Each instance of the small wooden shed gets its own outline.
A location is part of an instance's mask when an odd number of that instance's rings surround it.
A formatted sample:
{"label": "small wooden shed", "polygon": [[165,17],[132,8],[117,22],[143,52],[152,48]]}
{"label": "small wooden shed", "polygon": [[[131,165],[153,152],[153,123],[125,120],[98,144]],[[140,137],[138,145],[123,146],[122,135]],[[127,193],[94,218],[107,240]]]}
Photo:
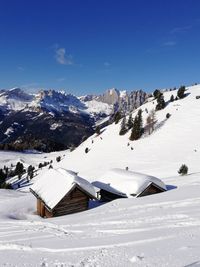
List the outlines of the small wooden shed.
{"label": "small wooden shed", "polygon": [[116,168],[117,169],[112,169],[103,175],[99,180],[92,183],[95,187],[99,188],[99,192],[98,192],[100,200],[105,201],[110,201],[119,198],[123,198],[140,197],[149,195],[163,192],[167,190],[165,184],[159,179],[155,177],[148,175],[140,173]]}
{"label": "small wooden shed", "polygon": [[96,199],[96,194],[93,186],[86,180],[80,177],[74,172],[60,168],[56,169],[51,169],[45,172],[33,185],[30,190],[37,199],[37,214],[41,216],[46,218],[64,215],[82,211],[87,210],[90,199]]}

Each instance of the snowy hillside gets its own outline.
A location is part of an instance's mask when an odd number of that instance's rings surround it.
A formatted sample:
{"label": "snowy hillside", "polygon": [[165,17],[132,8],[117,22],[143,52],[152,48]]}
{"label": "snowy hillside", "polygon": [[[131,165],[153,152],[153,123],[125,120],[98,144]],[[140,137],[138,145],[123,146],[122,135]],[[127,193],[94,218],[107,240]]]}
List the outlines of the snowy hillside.
{"label": "snowy hillside", "polygon": [[41,153],[37,151],[27,151],[23,153],[19,152],[12,152],[4,151],[0,151],[0,168],[2,168],[5,166],[16,165],[17,162],[19,162],[23,163],[26,167],[30,165],[37,166],[40,162],[49,161],[55,161],[56,157],[61,156],[61,159],[69,153],[68,151],[64,151],[47,153]]}
{"label": "snowy hillside", "polygon": [[178,189],[168,191],[168,192],[136,199],[119,199],[88,211],[71,215],[50,219],[43,219],[34,215],[36,200],[31,194],[1,190],[0,199],[1,206],[0,211],[0,266],[57,266],[77,267],[86,266],[90,267],[99,266],[107,266],[111,267],[122,266],[147,266],[152,267],[156,266],[163,267],[167,266],[174,267],[192,266],[197,267],[200,263],[199,255],[200,243],[200,217],[199,212],[200,200],[199,193],[200,187],[199,174],[194,174],[189,176],[169,179],[164,181],[178,185]]}
{"label": "snowy hillside", "polygon": [[105,117],[109,118],[109,114],[110,116],[113,112],[113,106],[106,103],[100,102],[96,100],[91,100],[86,102],[85,101],[86,108],[86,112],[87,112],[93,116],[97,121],[102,118]]}
{"label": "snowy hillside", "polygon": [[[187,96],[183,99],[172,102],[168,102],[167,106],[162,110],[156,112],[156,130],[150,136],[146,136],[137,141],[129,141],[130,131],[123,136],[119,136],[120,123],[111,125],[105,128],[99,136],[95,134],[83,143],[72,153],[68,159],[61,164],[67,168],[79,171],[81,175],[91,179],[96,178],[111,168],[119,167],[125,169],[126,166],[131,170],[142,172],[161,177],[176,175],[180,165],[184,163],[188,165],[190,174],[191,173],[200,171],[200,143],[199,139],[200,129],[200,123],[198,118],[200,117],[200,100],[195,97],[200,94],[200,86],[198,86],[189,87],[187,91]],[[148,115],[144,109],[152,110],[156,105],[156,101],[153,99],[140,107],[143,111],[142,116],[145,125],[145,120]],[[166,102],[170,100],[171,95],[177,96],[177,90],[163,93]],[[85,153],[85,147],[89,147],[89,153]],[[166,119],[167,112],[171,114],[170,118]],[[133,117],[137,114],[137,110],[133,113]],[[76,158],[81,158],[81,161],[77,161]]]}
{"label": "snowy hillside", "polygon": [[[171,95],[177,96],[176,90],[163,93],[167,105],[164,109],[156,112],[156,120],[155,131],[150,135],[146,135],[137,141],[129,141],[130,131],[123,136],[119,136],[120,123],[107,126],[98,137],[95,133],[72,152],[68,153],[59,163],[55,163],[53,167],[60,167],[77,172],[82,177],[91,181],[95,181],[111,168],[128,168],[132,171],[140,172],[160,178],[167,185],[168,191],[162,193],[141,198],[119,199],[103,205],[92,201],[90,210],[75,214],[49,219],[43,219],[35,215],[36,207],[36,199],[31,194],[18,191],[0,190],[0,266],[73,266],[77,267],[86,266],[90,267],[97,266],[123,266],[176,267],[191,266],[195,267],[200,266],[200,217],[199,213],[200,203],[200,119],[200,100],[195,97],[200,94],[200,85],[188,87],[186,97],[180,100],[169,102]],[[144,124],[151,109],[156,107],[156,101],[152,99],[141,107]],[[177,171],[182,163],[188,165],[189,173],[185,176],[179,176]],[[28,160],[33,163],[37,161],[33,153]],[[45,154],[46,160],[50,159],[50,154]],[[31,182],[37,181],[41,176],[37,176]],[[166,119],[166,113],[171,113],[170,117]],[[8,151],[7,160],[11,161]],[[137,114],[137,110],[133,113],[133,117]],[[19,153],[16,157],[23,157]],[[87,147],[89,152],[85,153]],[[1,156],[3,160],[3,152]]]}

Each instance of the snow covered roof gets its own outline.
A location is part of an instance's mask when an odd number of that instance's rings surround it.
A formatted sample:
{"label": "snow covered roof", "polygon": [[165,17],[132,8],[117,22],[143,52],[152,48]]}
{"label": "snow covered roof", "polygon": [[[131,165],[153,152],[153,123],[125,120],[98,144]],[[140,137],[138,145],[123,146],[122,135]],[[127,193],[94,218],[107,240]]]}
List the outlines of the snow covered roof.
{"label": "snow covered roof", "polygon": [[129,197],[137,195],[144,191],[151,183],[153,183],[158,186],[164,190],[167,190],[165,184],[159,179],[155,177],[140,173],[116,168],[110,170],[103,175],[99,180],[92,183],[95,187],[105,190],[112,193],[120,195],[120,196]]}
{"label": "snow covered roof", "polygon": [[95,190],[94,189],[92,185],[86,180],[78,176],[75,172],[68,170],[60,168],[56,168],[58,169],[51,169],[47,171],[31,186],[30,190],[45,202],[46,205],[51,209],[53,209],[66,194],[76,185],[77,185],[83,189],[89,195],[94,198],[96,198]]}

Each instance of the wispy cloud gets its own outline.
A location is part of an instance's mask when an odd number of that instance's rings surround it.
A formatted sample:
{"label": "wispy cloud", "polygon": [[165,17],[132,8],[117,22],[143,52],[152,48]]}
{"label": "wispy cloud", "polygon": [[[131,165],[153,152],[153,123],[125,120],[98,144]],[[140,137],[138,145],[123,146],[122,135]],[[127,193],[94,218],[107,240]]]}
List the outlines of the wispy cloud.
{"label": "wispy cloud", "polygon": [[66,49],[64,48],[56,48],[55,53],[55,58],[58,63],[62,65],[72,65],[74,64],[73,60],[72,55],[68,54],[66,54]]}
{"label": "wispy cloud", "polygon": [[61,77],[62,78],[58,78],[57,81],[57,82],[61,82],[65,81],[65,78]]}
{"label": "wispy cloud", "polygon": [[24,67],[20,66],[18,66],[17,69],[19,71],[24,71],[25,70]]}
{"label": "wispy cloud", "polygon": [[108,62],[104,62],[104,66],[106,67],[110,67],[111,65],[112,64]]}
{"label": "wispy cloud", "polygon": [[172,47],[176,45],[178,43],[175,41],[168,41],[166,42],[165,42],[161,45],[167,47]]}
{"label": "wispy cloud", "polygon": [[173,28],[170,32],[171,34],[182,33],[186,32],[192,28],[192,26],[191,25],[187,25],[189,26],[177,27]]}

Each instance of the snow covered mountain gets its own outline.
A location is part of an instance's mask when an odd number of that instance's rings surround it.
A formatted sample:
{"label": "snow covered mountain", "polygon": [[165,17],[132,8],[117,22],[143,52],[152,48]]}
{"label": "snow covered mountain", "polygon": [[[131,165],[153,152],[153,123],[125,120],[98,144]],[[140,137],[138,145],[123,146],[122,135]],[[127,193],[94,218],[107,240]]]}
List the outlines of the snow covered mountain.
{"label": "snow covered mountain", "polygon": [[61,92],[57,92],[53,90],[44,90],[34,94],[29,94],[18,88],[12,88],[14,89],[0,91],[0,119],[1,123],[0,132],[0,145],[2,149],[36,149],[46,151],[58,150],[76,146],[85,138],[93,133],[93,127],[96,121],[108,116],[112,113],[112,107],[104,103],[97,103],[93,101],[85,103],[75,96]]}
{"label": "snow covered mountain", "polygon": [[[120,123],[106,126],[99,135],[94,134],[73,151],[68,153],[59,163],[53,163],[54,167],[62,167],[78,172],[80,176],[91,181],[96,180],[111,168],[128,168],[133,171],[145,173],[160,178],[167,186],[168,192],[141,198],[119,199],[103,205],[94,207],[85,212],[45,220],[34,214],[36,207],[35,198],[29,193],[22,193],[27,190],[25,186],[17,191],[0,190],[0,200],[2,204],[0,208],[0,265],[31,266],[127,266],[159,266],[164,267],[168,266],[175,267],[192,266],[197,267],[200,263],[199,253],[200,243],[200,217],[199,213],[200,199],[199,195],[200,187],[200,144],[199,140],[200,128],[200,99],[195,98],[200,95],[200,85],[187,88],[185,98],[170,102],[171,95],[177,96],[177,90],[165,92],[164,97],[167,104],[165,108],[156,112],[156,122],[155,129],[150,135],[144,134],[141,139],[134,141],[129,141],[130,131],[123,136],[119,136]],[[148,102],[141,106],[144,127],[149,113],[156,105],[156,101],[151,97]],[[182,176],[178,175],[177,171],[182,163],[187,165],[189,169],[188,175]],[[14,156],[9,152],[1,152],[7,155],[5,159],[9,162],[9,153],[13,163]],[[36,157],[33,153],[26,158],[33,162]],[[52,160],[52,154],[45,154],[45,160]],[[41,176],[37,176],[32,180],[33,184]],[[137,114],[137,110],[133,112],[133,118]],[[167,112],[172,116],[166,119]],[[18,153],[19,157],[26,157],[22,154]],[[2,167],[4,158],[2,154]],[[87,147],[89,152],[85,153]]]}
{"label": "snow covered mountain", "polygon": [[[33,94],[27,93],[19,88],[12,88],[14,89],[0,91],[0,121],[1,125],[0,132],[0,149],[37,149],[45,151],[48,151],[64,149],[78,145],[86,138],[94,132],[95,125],[103,122],[108,124],[110,116],[118,109],[123,109],[121,103],[123,98],[119,97],[115,102],[111,103],[104,98],[101,99],[101,96],[87,96],[79,98],[71,94],[66,94],[65,92],[52,90],[43,90]],[[138,103],[135,98],[135,105],[138,105]],[[144,101],[143,97],[139,104],[140,104]],[[46,130],[41,133],[41,129],[45,129]],[[127,110],[124,105],[124,112]],[[116,89],[115,91],[121,94]]]}
{"label": "snow covered mountain", "polygon": [[132,111],[143,104],[146,100],[148,98],[148,94],[145,92],[141,90],[137,91],[133,91],[129,93],[125,90],[124,91],[120,91],[115,88],[114,88],[107,90],[103,95],[98,98],[101,101],[106,103],[111,104],[115,106],[115,110],[121,110],[125,112],[128,111]]}
{"label": "snow covered mountain", "polygon": [[[71,94],[68,94],[63,91],[47,90],[42,90],[37,93],[33,94],[27,93],[22,90],[23,89],[18,88],[14,88],[9,90],[0,90],[0,109],[11,111],[19,111],[24,109],[25,111],[29,110],[34,111],[39,111],[57,113],[71,112],[72,113],[84,113],[90,115],[94,117],[95,113],[99,113],[103,116],[104,115],[110,115],[111,111],[112,111],[112,107],[103,103],[98,103],[98,107],[96,110],[92,107],[92,103],[86,103],[89,101],[81,101],[81,99]],[[103,113],[105,109],[105,114]]]}
{"label": "snow covered mountain", "polygon": [[24,108],[28,105],[30,104],[33,99],[34,96],[25,92],[19,88],[12,88],[14,89],[6,90],[0,90],[0,109],[11,110],[20,110]]}
{"label": "snow covered mountain", "polygon": [[149,94],[141,90],[128,92],[125,90],[121,91],[115,88],[111,88],[113,89],[108,89],[106,92],[101,95],[87,95],[80,98],[80,99],[86,103],[91,101],[94,100],[105,103],[111,106],[113,106],[113,110],[115,111],[120,110],[125,113],[128,112],[132,111],[142,105],[146,100],[149,96]]}

